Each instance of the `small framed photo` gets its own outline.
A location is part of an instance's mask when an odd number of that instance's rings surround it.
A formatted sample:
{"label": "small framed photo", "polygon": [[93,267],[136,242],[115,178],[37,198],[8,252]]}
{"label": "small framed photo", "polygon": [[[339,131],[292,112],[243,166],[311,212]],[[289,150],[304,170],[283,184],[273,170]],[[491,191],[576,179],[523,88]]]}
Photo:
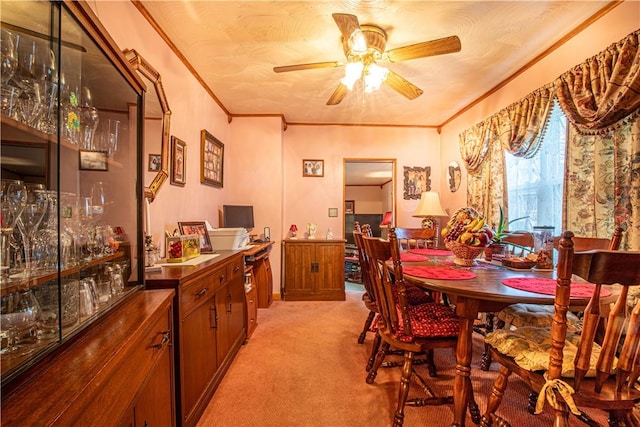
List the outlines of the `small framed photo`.
{"label": "small framed photo", "polygon": [[186,159],[186,143],[173,135],[171,138],[171,168],[170,181],[172,185],[184,186],[186,182],[186,173],[185,169]]}
{"label": "small framed photo", "polygon": [[79,169],[81,170],[108,171],[108,162],[107,160],[108,156],[106,151],[97,151],[79,150]]}
{"label": "small framed photo", "polygon": [[208,132],[205,130],[201,130],[201,160],[200,164],[201,174],[201,183],[219,188],[223,188],[223,166],[224,144]]}
{"label": "small framed photo", "polygon": [[160,170],[161,168],[161,155],[159,154],[149,154],[148,157],[148,171],[152,172],[156,172]]}
{"label": "small framed photo", "polygon": [[345,203],[345,214],[354,214],[355,212],[355,201],[351,200],[346,200]]}
{"label": "small framed photo", "polygon": [[338,217],[338,208],[329,208],[328,211],[328,216],[331,217]]}
{"label": "small framed photo", "polygon": [[182,235],[192,235],[194,234],[199,235],[200,241],[200,253],[212,253],[213,251],[212,245],[210,241],[209,235],[204,221],[193,221],[191,222],[178,222],[179,230]]}
{"label": "small framed photo", "polygon": [[324,160],[304,159],[303,162],[303,177],[324,177]]}

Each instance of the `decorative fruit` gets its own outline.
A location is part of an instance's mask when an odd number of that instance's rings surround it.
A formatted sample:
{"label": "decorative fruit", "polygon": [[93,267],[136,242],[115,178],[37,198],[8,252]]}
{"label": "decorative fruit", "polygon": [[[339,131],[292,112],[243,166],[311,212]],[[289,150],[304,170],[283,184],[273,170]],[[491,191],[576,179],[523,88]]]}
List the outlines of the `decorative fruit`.
{"label": "decorative fruit", "polygon": [[494,233],[486,223],[484,216],[471,207],[465,207],[457,210],[452,216],[443,229],[441,234],[444,238],[445,242],[451,241],[455,241],[469,246],[484,247],[488,245]]}

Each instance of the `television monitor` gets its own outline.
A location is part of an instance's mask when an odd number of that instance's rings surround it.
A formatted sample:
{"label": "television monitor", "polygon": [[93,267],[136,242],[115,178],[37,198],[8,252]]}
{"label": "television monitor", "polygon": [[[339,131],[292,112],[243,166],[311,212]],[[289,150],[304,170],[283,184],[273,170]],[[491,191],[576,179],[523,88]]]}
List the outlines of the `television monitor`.
{"label": "television monitor", "polygon": [[367,224],[371,225],[372,237],[381,237],[381,233],[380,224],[383,218],[383,214],[345,214],[345,240],[347,241],[347,245],[355,246],[355,242],[353,235],[354,223],[357,221],[361,225]]}
{"label": "television monitor", "polygon": [[245,205],[223,205],[223,227],[228,228],[238,228],[253,229],[254,225],[253,206]]}

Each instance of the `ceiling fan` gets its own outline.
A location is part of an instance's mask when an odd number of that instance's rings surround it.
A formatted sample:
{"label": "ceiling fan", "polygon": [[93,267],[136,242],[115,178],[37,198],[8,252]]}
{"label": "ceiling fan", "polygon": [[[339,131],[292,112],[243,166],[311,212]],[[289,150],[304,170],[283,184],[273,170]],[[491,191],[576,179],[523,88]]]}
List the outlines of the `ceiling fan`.
{"label": "ceiling fan", "polygon": [[378,89],[383,82],[410,100],[416,98],[422,94],[422,90],[407,80],[387,68],[377,65],[378,61],[396,62],[456,52],[461,51],[461,44],[458,36],[451,36],[401,47],[385,51],[387,36],[384,30],[374,25],[360,25],[355,15],[339,13],[333,13],[333,18],[342,34],[343,48],[347,62],[333,61],[273,67],[276,73],[320,68],[345,67],[345,76],[328,100],[326,105],[336,105],[340,103],[356,82],[362,79],[366,92],[371,92]]}

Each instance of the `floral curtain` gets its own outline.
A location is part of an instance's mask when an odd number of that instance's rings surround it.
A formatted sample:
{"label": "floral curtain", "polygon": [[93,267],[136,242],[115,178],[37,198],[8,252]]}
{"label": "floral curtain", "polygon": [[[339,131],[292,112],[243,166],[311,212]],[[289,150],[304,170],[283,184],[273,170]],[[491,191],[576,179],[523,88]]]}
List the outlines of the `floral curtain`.
{"label": "floral curtain", "polygon": [[555,91],[552,85],[547,85],[462,133],[460,137],[461,156],[469,174],[468,179],[468,205],[484,213],[486,217],[495,222],[499,217],[499,207],[502,206],[508,219],[505,171],[505,151],[519,157],[531,158],[537,153],[544,135],[544,129],[550,113]]}
{"label": "floral curtain", "polygon": [[640,250],[640,127],[638,119],[640,111],[640,69],[639,30],[560,76],[555,82],[559,103],[571,123],[567,148],[567,165],[564,200],[564,226],[577,234],[590,237],[610,237],[616,225],[623,224],[627,227],[622,247],[626,249]]}

